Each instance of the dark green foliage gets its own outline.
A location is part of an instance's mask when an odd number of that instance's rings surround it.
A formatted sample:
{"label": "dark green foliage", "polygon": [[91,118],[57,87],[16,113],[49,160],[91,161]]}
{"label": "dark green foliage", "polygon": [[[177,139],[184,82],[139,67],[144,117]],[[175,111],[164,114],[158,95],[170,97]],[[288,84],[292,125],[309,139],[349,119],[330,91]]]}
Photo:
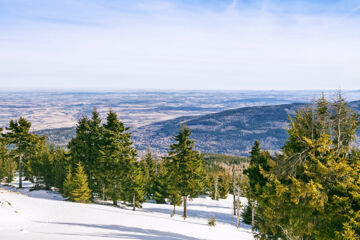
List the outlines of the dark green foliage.
{"label": "dark green foliage", "polygon": [[83,116],[79,121],[76,128],[76,136],[72,138],[68,145],[72,159],[73,163],[81,162],[83,164],[85,173],[89,178],[89,186],[93,193],[100,193],[100,185],[99,180],[97,174],[97,170],[100,163],[100,150],[102,142],[102,130],[101,121],[98,112],[94,109],[91,120]]}
{"label": "dark green foliage", "polygon": [[261,172],[261,169],[267,171],[271,170],[270,169],[269,161],[271,158],[269,153],[265,151],[261,151],[260,147],[260,143],[259,141],[255,141],[254,145],[250,153],[250,163],[249,167],[245,170],[244,169],[244,174],[248,175],[249,181],[249,190],[251,194],[260,195],[261,193],[261,188],[267,183],[267,179],[265,178]]}
{"label": "dark green foliage", "polygon": [[174,138],[175,142],[174,144],[170,145],[170,148],[167,159],[168,163],[167,166],[169,171],[169,175],[171,179],[171,183],[173,184],[172,188],[175,191],[173,196],[181,195],[184,199],[184,218],[188,217],[187,216],[186,205],[186,201],[188,197],[197,197],[203,190],[205,186],[205,173],[203,167],[203,160],[201,156],[198,152],[194,150],[194,141],[190,140],[190,130],[185,125]]}
{"label": "dark green foliage", "polygon": [[152,156],[150,149],[148,149],[146,154],[141,161],[140,164],[143,174],[143,179],[145,187],[146,194],[148,199],[153,198],[154,182],[155,182],[156,174],[156,163],[153,157]]}
{"label": "dark green foliage", "polygon": [[157,203],[166,203],[166,199],[168,196],[168,191],[169,193],[168,187],[169,183],[168,180],[169,176],[168,176],[166,167],[164,162],[160,162],[160,163],[156,165],[156,174],[153,181],[151,193],[152,197],[156,202]]}
{"label": "dark green foliage", "polygon": [[132,162],[131,165],[129,172],[128,172],[126,177],[126,181],[122,184],[123,188],[122,190],[123,198],[126,202],[128,202],[132,203],[133,209],[135,212],[135,207],[141,207],[141,205],[146,199],[146,193],[144,180],[144,176],[139,162]]}
{"label": "dark green foliage", "polygon": [[249,225],[251,225],[252,221],[252,209],[251,202],[248,202],[248,204],[244,206],[243,211],[242,210],[241,215],[243,222]]}
{"label": "dark green foliage", "polygon": [[20,175],[19,187],[22,188],[22,178],[23,174],[32,181],[37,174],[37,169],[34,169],[34,166],[36,166],[36,162],[42,152],[45,145],[45,137],[40,137],[35,134],[30,133],[31,123],[21,116],[18,121],[11,120],[7,128],[7,132],[1,135],[5,138],[10,150],[10,155],[15,159],[17,159],[18,163],[19,177]]}
{"label": "dark green foliage", "polygon": [[[5,138],[3,138],[0,134],[0,183],[3,179],[4,180],[9,183],[13,180],[15,174],[16,168],[16,163],[13,158],[9,153],[9,151],[7,147],[7,143]],[[0,127],[0,132],[1,134],[2,130]]]}
{"label": "dark green foliage", "polygon": [[[100,159],[101,163],[97,168],[100,182],[104,185],[106,189],[111,189],[111,196],[109,196],[113,201],[116,206],[117,200],[121,198],[121,194],[127,201],[130,198],[128,194],[124,193],[124,189],[129,184],[136,185],[137,178],[130,178],[131,171],[138,176],[137,164],[135,164],[136,160],[136,150],[132,147],[131,134],[127,132],[129,128],[125,128],[123,123],[119,120],[115,112],[109,111],[106,124],[104,124],[103,135],[101,149],[101,155]],[[134,197],[132,193],[131,198]]]}

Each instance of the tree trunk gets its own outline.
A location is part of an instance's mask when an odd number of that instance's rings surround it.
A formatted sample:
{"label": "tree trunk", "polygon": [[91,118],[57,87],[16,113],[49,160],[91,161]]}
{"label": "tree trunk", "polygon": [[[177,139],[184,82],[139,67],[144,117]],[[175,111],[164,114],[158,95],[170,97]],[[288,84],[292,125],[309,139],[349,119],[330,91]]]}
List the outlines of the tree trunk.
{"label": "tree trunk", "polygon": [[237,228],[239,227],[240,223],[240,211],[241,207],[240,194],[240,188],[241,187],[237,186],[237,214],[236,212],[237,220]]}
{"label": "tree trunk", "polygon": [[236,207],[235,192],[235,168],[233,164],[232,169],[232,177],[233,193],[233,215],[236,216]]}
{"label": "tree trunk", "polygon": [[133,211],[135,211],[136,203],[135,193],[133,196]]}
{"label": "tree trunk", "polygon": [[173,211],[171,215],[172,218],[176,213],[176,209],[175,211],[176,205],[174,203],[173,207]]}
{"label": "tree trunk", "polygon": [[214,190],[214,200],[217,200],[218,184],[218,179],[219,178],[215,177]]}
{"label": "tree trunk", "polygon": [[255,216],[254,202],[251,202],[252,217],[251,215],[252,219],[251,221],[252,231],[254,231],[255,225],[255,218],[254,220]]}
{"label": "tree trunk", "polygon": [[19,157],[19,188],[22,188],[22,154],[20,154]]}
{"label": "tree trunk", "polygon": [[118,205],[117,201],[116,184],[113,189],[113,205],[117,206]]}
{"label": "tree trunk", "polygon": [[105,201],[105,185],[103,182],[102,187],[102,200]]}
{"label": "tree trunk", "polygon": [[183,196],[184,205],[184,209],[183,213],[184,221],[186,219],[187,215],[187,196]]}

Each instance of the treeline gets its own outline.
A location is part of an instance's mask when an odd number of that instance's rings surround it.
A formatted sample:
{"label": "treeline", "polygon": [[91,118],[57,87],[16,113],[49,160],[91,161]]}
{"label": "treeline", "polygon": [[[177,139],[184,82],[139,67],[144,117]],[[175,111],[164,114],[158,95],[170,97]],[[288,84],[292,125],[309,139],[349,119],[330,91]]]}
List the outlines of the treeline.
{"label": "treeline", "polygon": [[245,172],[248,177],[247,194],[249,204],[243,215],[245,221],[252,224],[258,239],[360,239],[360,151],[355,146],[354,142],[359,124],[359,116],[348,108],[340,93],[337,99],[330,102],[323,96],[312,105],[302,109],[291,119],[288,131],[289,137],[282,148],[282,152],[273,156],[266,151],[261,150],[259,142],[255,142],[251,154],[250,166]]}
{"label": "treeline", "polygon": [[85,203],[92,201],[101,201],[112,200],[114,205],[118,205],[118,200],[132,207],[134,211],[136,207],[141,207],[142,203],[149,199],[154,200],[158,203],[169,203],[174,206],[173,214],[175,214],[175,207],[184,204],[184,218],[187,218],[187,200],[207,193],[215,199],[226,198],[233,185],[231,175],[222,168],[215,169],[211,167],[205,170],[203,155],[194,150],[194,141],[190,140],[191,131],[185,125],[174,138],[174,143],[170,145],[167,156],[157,159],[153,157],[150,148],[140,160],[131,140],[131,133],[118,118],[115,112],[111,111],[107,114],[106,122],[103,124],[95,108],[91,117],[82,117],[77,124],[75,137],[69,142],[67,150],[47,144],[44,136],[39,136],[30,132],[31,123],[21,116],[16,122],[12,120],[6,130],[2,132],[0,140],[0,180],[9,182],[13,181],[16,170],[19,174],[19,187],[22,187],[22,176],[34,183],[36,188],[49,188],[54,187],[70,200]]}

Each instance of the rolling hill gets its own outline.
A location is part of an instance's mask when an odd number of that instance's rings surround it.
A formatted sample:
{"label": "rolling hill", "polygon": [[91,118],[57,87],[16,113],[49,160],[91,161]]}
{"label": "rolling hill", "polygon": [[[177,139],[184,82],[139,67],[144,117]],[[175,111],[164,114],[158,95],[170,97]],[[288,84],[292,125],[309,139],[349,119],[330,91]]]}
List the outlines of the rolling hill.
{"label": "rolling hill", "polygon": [[[286,131],[289,121],[289,117],[295,114],[297,109],[301,108],[305,104],[295,103],[293,104],[287,104],[267,106],[261,106],[247,107],[222,111],[217,113],[198,116],[187,116],[154,123],[131,130],[134,143],[140,153],[145,151],[147,147],[151,147],[154,152],[160,155],[165,153],[173,140],[173,136],[182,124],[186,124],[192,131],[192,137],[196,142],[197,149],[205,153],[214,153],[229,154],[241,156],[247,155],[255,140],[260,140],[263,148],[273,152],[279,150],[288,136]],[[37,133],[47,135],[49,141],[59,145],[65,146],[67,141],[71,139],[75,132],[75,128],[63,128],[38,131]],[[350,103],[350,105],[354,111],[360,112],[360,101],[355,101]]]}

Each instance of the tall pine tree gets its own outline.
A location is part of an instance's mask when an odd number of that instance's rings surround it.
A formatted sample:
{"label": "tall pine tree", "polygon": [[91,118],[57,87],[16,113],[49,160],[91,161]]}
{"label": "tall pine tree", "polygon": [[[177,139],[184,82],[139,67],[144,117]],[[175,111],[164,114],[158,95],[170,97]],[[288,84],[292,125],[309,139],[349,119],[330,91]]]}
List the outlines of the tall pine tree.
{"label": "tall pine tree", "polygon": [[202,157],[199,152],[194,150],[194,141],[190,140],[190,136],[191,134],[190,129],[184,126],[174,138],[175,141],[176,142],[170,145],[170,149],[168,153],[169,167],[169,174],[171,177],[171,181],[174,185],[174,189],[178,191],[183,199],[183,203],[184,207],[183,216],[185,220],[187,216],[187,201],[189,197],[193,198],[198,196],[202,192],[205,185],[205,174],[203,166],[203,161]]}
{"label": "tall pine tree", "polygon": [[125,127],[123,123],[119,120],[116,113],[112,111],[109,111],[106,124],[104,124],[103,142],[101,150],[101,162],[98,168],[101,173],[100,178],[104,185],[105,184],[107,189],[110,189],[111,195],[114,205],[117,205],[117,202],[123,192],[123,188],[128,184],[132,184],[131,179],[129,179],[129,173],[132,171],[136,161],[136,151],[132,145],[131,139],[131,135],[128,131],[129,129]]}

